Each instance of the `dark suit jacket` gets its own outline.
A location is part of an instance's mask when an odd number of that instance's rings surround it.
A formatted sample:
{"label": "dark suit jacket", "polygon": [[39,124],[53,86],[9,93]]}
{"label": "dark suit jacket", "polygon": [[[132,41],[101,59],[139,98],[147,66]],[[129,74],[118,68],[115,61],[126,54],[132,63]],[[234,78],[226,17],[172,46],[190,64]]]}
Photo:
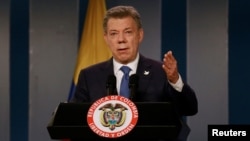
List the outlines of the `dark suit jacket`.
{"label": "dark suit jacket", "polygon": [[[162,63],[145,57],[140,55],[136,74],[139,76],[139,80],[138,84],[139,84],[136,94],[133,101],[138,102],[163,102],[167,101],[174,102],[177,108],[177,112],[181,115],[192,115],[196,114],[198,109],[196,96],[193,90],[184,82],[184,86],[181,93],[177,91],[167,82],[167,77],[162,67]],[[78,82],[75,93],[74,98],[70,101],[75,102],[93,102],[102,97],[107,96],[106,87],[106,83],[108,75],[114,74],[113,69],[113,63],[112,58],[107,61],[91,66],[85,69],[81,70],[78,80]],[[149,72],[148,75],[145,75],[145,71]]]}

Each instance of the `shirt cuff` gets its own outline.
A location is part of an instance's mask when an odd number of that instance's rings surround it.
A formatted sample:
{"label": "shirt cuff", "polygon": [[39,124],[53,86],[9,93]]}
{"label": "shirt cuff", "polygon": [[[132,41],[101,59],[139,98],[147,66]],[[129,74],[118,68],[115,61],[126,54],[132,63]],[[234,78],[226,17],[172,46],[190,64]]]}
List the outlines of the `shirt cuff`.
{"label": "shirt cuff", "polygon": [[180,75],[179,73],[179,78],[176,83],[172,83],[169,81],[170,84],[176,91],[181,92],[182,92],[182,87],[183,89],[184,84]]}

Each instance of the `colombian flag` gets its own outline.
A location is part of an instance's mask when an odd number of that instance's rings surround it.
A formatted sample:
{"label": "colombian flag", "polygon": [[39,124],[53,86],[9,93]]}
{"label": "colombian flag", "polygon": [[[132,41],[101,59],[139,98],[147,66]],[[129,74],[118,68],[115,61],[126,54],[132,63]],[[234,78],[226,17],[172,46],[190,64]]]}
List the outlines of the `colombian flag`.
{"label": "colombian flag", "polygon": [[80,45],[78,52],[78,55],[74,74],[73,81],[71,86],[70,93],[68,97],[68,101],[72,98],[75,90],[75,87],[77,83],[78,77],[80,70],[89,66],[96,63],[106,60],[111,57],[111,53],[107,45],[104,40],[104,33],[102,25],[104,16],[106,11],[106,7],[105,0],[89,0],[88,5],[84,26],[81,38]]}

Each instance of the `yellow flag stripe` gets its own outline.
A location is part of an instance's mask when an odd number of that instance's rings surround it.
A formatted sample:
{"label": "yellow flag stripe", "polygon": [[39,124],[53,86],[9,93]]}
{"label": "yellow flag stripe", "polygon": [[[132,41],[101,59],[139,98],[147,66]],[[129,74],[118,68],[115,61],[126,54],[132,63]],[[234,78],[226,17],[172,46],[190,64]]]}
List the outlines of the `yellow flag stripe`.
{"label": "yellow flag stripe", "polygon": [[111,57],[111,53],[107,45],[104,40],[103,36],[104,34],[102,25],[104,16],[106,11],[106,7],[105,0],[89,0],[86,16],[82,35],[80,43],[75,71],[74,76],[74,84],[77,84],[78,76],[81,70],[82,69],[87,67],[93,64],[106,60]]}

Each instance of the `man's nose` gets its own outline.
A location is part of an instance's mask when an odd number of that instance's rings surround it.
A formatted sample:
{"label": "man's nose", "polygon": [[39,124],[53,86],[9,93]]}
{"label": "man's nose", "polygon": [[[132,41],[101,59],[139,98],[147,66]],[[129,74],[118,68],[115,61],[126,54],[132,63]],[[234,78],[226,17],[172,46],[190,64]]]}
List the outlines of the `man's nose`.
{"label": "man's nose", "polygon": [[121,43],[125,42],[125,37],[123,33],[119,34],[118,38],[118,42]]}

